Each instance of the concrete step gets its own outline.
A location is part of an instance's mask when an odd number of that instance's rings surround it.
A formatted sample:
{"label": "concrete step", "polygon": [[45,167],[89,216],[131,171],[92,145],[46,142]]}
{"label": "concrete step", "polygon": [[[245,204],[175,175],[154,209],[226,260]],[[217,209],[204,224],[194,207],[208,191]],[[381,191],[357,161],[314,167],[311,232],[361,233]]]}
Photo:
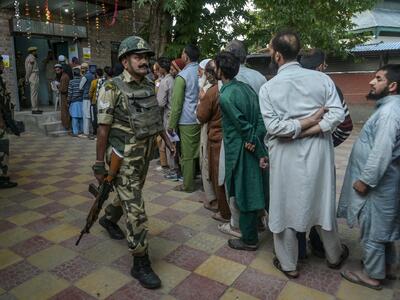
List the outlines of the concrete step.
{"label": "concrete step", "polygon": [[50,135],[51,132],[55,132],[64,131],[64,129],[62,125],[61,121],[54,121],[52,122],[47,122],[42,124],[44,129],[44,131],[46,135]]}
{"label": "concrete step", "polygon": [[57,131],[52,131],[48,132],[47,136],[48,134],[48,136],[57,137],[64,136],[68,135],[68,131],[64,130],[59,130]]}
{"label": "concrete step", "polygon": [[[14,116],[16,120],[24,122],[25,126],[25,130],[28,132],[34,132],[46,134],[46,130],[47,124],[53,123],[60,122],[61,117],[59,111],[45,111],[41,114],[32,114],[31,111],[22,111],[18,112],[15,112]],[[55,127],[52,127],[50,131],[55,131],[63,128],[55,128],[59,125],[50,125]]]}

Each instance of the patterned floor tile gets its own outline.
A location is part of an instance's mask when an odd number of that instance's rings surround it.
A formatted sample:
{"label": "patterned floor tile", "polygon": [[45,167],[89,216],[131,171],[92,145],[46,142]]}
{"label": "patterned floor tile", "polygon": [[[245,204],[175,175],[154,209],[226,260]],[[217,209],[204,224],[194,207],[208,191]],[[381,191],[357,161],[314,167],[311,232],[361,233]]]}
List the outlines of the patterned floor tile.
{"label": "patterned floor tile", "polygon": [[21,213],[20,213],[7,218],[8,221],[20,226],[23,225],[33,222],[45,217],[45,215],[39,213],[34,211],[26,211]]}
{"label": "patterned floor tile", "polygon": [[195,235],[195,231],[189,228],[183,226],[177,225],[174,224],[167,229],[160,233],[159,236],[168,239],[181,243],[184,243],[189,240]]}
{"label": "patterned floor tile", "polygon": [[36,209],[36,211],[43,214],[48,216],[53,215],[66,209],[67,207],[56,202],[52,202],[52,203],[42,206]]}
{"label": "patterned floor tile", "polygon": [[101,299],[105,299],[117,290],[132,280],[131,278],[117,271],[107,267],[103,267],[99,269],[84,277],[75,283],[75,286],[89,294],[97,298]]}
{"label": "patterned floor tile", "polygon": [[153,217],[150,217],[149,220],[148,224],[149,232],[152,235],[157,235],[162,232],[166,230],[172,226],[173,224],[169,222]]}
{"label": "patterned floor tile", "polygon": [[89,201],[89,199],[80,195],[74,195],[67,197],[61,200],[59,200],[59,203],[66,206],[72,207],[77,205],[82,204]]}
{"label": "patterned floor tile", "polygon": [[10,229],[0,233],[0,247],[4,247],[5,248],[10,247],[33,236],[36,235],[31,231],[27,229],[20,227],[15,227],[17,228]]}
{"label": "patterned floor tile", "polygon": [[170,206],[170,208],[176,209],[186,213],[192,213],[194,212],[201,207],[202,207],[202,204],[186,200],[182,200]]}
{"label": "patterned floor tile", "polygon": [[16,227],[16,225],[8,221],[4,220],[0,220],[0,233]]}
{"label": "patterned floor tile", "polygon": [[152,217],[160,213],[166,209],[166,207],[158,204],[156,204],[152,202],[147,202],[145,205],[146,212],[149,217]]}
{"label": "patterned floor tile", "polygon": [[336,298],[332,295],[326,294],[314,289],[309,288],[289,281],[284,288],[277,299],[280,300],[285,300],[298,299],[298,298],[300,294],[302,299],[315,300],[333,300]]}
{"label": "patterned floor tile", "polygon": [[43,250],[38,252],[31,256],[27,258],[27,261],[43,270],[50,270],[61,264],[74,258],[77,254],[77,253],[66,248],[62,247],[58,245],[54,245]]}
{"label": "patterned floor tile", "polygon": [[[65,223],[71,223],[75,221],[80,219],[83,221],[86,219],[87,213],[82,212],[73,208],[67,208],[69,209],[64,209],[64,210],[54,214],[51,216],[54,218]],[[84,222],[81,223],[84,224]]]}
{"label": "patterned floor tile", "polygon": [[[22,205],[26,206],[26,202],[29,201],[30,201],[35,198],[37,198],[37,195],[33,194],[29,192],[23,191],[25,192],[20,191],[22,192],[8,197],[7,198],[15,203],[25,203]],[[30,208],[29,206],[28,208]]]}
{"label": "patterned floor tile", "polygon": [[234,288],[241,291],[260,299],[276,299],[286,284],[287,281],[273,276],[264,274],[252,268],[248,268],[240,275],[233,285]]}
{"label": "patterned floor tile", "polygon": [[206,299],[208,300],[219,299],[227,288],[225,285],[196,274],[190,274],[184,281],[171,291],[171,295],[180,300],[195,299]]}
{"label": "patterned floor tile", "polygon": [[133,263],[133,257],[131,254],[127,254],[125,255],[120,257],[111,263],[111,266],[115,268],[124,274],[128,276],[130,275],[130,273]]}
{"label": "patterned floor tile", "polygon": [[171,263],[179,267],[189,271],[193,271],[205,261],[209,258],[207,253],[187,246],[185,245],[181,245],[164,258],[168,263]]}
{"label": "patterned floor tile", "polygon": [[172,223],[177,223],[183,219],[186,215],[187,214],[183,212],[178,210],[168,208],[166,209],[165,209],[161,212],[153,216],[155,217],[166,221]]}
{"label": "patterned floor tile", "polygon": [[38,275],[43,271],[25,261],[19,261],[19,262],[9,266],[0,270],[0,287],[5,290],[9,290]]}
{"label": "patterned floor tile", "polygon": [[149,250],[150,256],[155,258],[157,259],[161,259],[166,256],[174,250],[179,246],[179,242],[172,241],[159,237],[154,237],[150,239],[149,240]]}
{"label": "patterned floor tile", "polygon": [[44,185],[44,186],[31,190],[31,192],[40,196],[44,196],[48,194],[52,193],[58,190],[57,188],[51,185]]}
{"label": "patterned floor tile", "polygon": [[226,244],[218,250],[215,254],[219,256],[236,262],[241,264],[248,265],[255,259],[256,255],[256,251],[238,251],[231,248]]}
{"label": "patterned floor tile", "polygon": [[104,240],[104,238],[91,234],[87,234],[82,237],[82,238],[78,246],[75,245],[77,238],[78,237],[74,236],[68,239],[61,242],[60,245],[61,245],[72,250],[82,252],[88,249],[93,247],[97,244]]}
{"label": "patterned floor tile", "polygon": [[80,233],[80,229],[76,227],[69,224],[62,224],[39,234],[41,235],[41,236],[55,243],[59,243],[70,238],[79,234]]}
{"label": "patterned floor tile", "polygon": [[187,242],[186,241],[186,245],[196,249],[204,251],[211,254],[215,252],[220,248],[227,242],[225,239],[206,233],[200,232]]}
{"label": "patterned floor tile", "polygon": [[22,260],[22,257],[21,257],[8,249],[0,249],[0,269],[3,269],[17,262]]}
{"label": "patterned floor tile", "polygon": [[158,197],[152,200],[152,204],[153,203],[159,204],[165,206],[170,206],[180,201],[181,199],[177,197],[163,195],[163,196]]}
{"label": "patterned floor tile", "polygon": [[15,252],[15,253],[23,257],[27,257],[32,255],[53,245],[53,243],[46,239],[40,236],[35,236],[33,237],[28,239],[17,244],[10,248]]}
{"label": "patterned floor tile", "polygon": [[61,223],[57,220],[53,218],[49,217],[46,217],[41,219],[25,225],[24,227],[37,233],[39,233],[45,231],[50,230],[50,229],[60,225]]}
{"label": "patterned floor tile", "polygon": [[196,273],[205,277],[212,279],[228,286],[232,284],[236,279],[247,267],[243,265],[217,256],[212,256],[209,258],[194,271]]}
{"label": "patterned floor tile", "polygon": [[66,280],[70,282],[74,282],[86,276],[96,269],[96,264],[80,256],[77,256],[72,259],[61,264],[56,267],[49,272],[53,274]]}
{"label": "patterned floor tile", "polygon": [[307,262],[299,266],[301,276],[297,279],[293,281],[311,288],[316,289],[329,294],[335,295],[338,290],[341,280],[341,276],[339,271],[335,271],[327,267],[325,263],[321,266],[314,263]]}
{"label": "patterned floor tile", "polygon": [[[31,200],[26,201],[21,204],[22,205],[27,208],[30,209],[34,209],[48,204],[54,202],[51,199],[43,197],[38,197],[40,198],[30,198]],[[36,195],[35,197],[37,197]]]}
{"label": "patterned floor tile", "polygon": [[[190,275],[190,272],[182,269],[172,264],[170,264],[162,260],[155,260],[151,263],[153,268],[160,278],[162,282],[162,286],[159,291],[164,294],[168,294],[174,288]],[[175,276],[171,276],[172,273]]]}
{"label": "patterned floor tile", "polygon": [[128,252],[128,248],[125,240],[120,241],[110,240],[112,239],[107,239],[84,251],[83,252],[83,256],[88,259],[96,263],[109,264],[111,263]]}
{"label": "patterned floor tile", "polygon": [[56,277],[48,273],[42,273],[37,276],[25,282],[11,290],[10,293],[20,299],[39,300],[47,299],[53,296],[68,287],[69,283],[64,280]]}
{"label": "patterned floor tile", "polygon": [[272,262],[274,256],[272,252],[262,251],[257,251],[256,256],[256,258],[251,262],[250,267],[251,267],[268,275],[271,275],[278,278],[285,280],[287,280],[287,277],[281,272],[276,269]]}
{"label": "patterned floor tile", "polygon": [[[219,299],[222,300],[254,300],[259,299],[233,288],[228,288],[230,289],[227,289],[223,296]],[[264,296],[262,299],[266,299]]]}
{"label": "patterned floor tile", "polygon": [[169,191],[173,188],[173,186],[161,184],[155,184],[148,188],[151,190],[158,193],[165,193]]}
{"label": "patterned floor tile", "polygon": [[185,226],[197,231],[204,231],[209,225],[209,218],[193,214],[188,214],[190,215],[187,215],[178,222],[177,223],[181,225]]}
{"label": "patterned floor tile", "polygon": [[143,288],[138,282],[134,280],[134,281],[127,284],[119,289],[114,293],[105,299],[110,300],[133,300],[131,299],[140,300],[156,300],[161,299],[162,295],[156,290],[151,290]]}
{"label": "patterned floor tile", "polygon": [[59,293],[50,298],[50,300],[94,300],[98,298],[96,298],[88,294],[74,286],[70,286]]}
{"label": "patterned floor tile", "polygon": [[26,207],[23,206],[18,204],[13,204],[15,205],[11,205],[7,206],[7,209],[1,209],[0,212],[0,217],[1,219],[5,219],[16,214],[21,213],[26,211]]}

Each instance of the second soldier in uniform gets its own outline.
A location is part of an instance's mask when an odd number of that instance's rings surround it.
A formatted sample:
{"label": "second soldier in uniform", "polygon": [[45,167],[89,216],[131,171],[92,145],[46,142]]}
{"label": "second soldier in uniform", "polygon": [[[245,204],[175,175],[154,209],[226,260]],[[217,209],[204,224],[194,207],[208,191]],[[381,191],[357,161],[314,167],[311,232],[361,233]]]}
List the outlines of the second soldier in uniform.
{"label": "second soldier in uniform", "polygon": [[[133,256],[133,266],[130,274],[139,281],[145,288],[157,288],[161,286],[161,280],[151,268],[148,252],[147,227],[147,218],[142,195],[142,191],[151,158],[153,154],[155,138],[163,129],[161,114],[155,95],[154,83],[146,78],[148,70],[149,59],[154,53],[142,38],[136,36],[132,36],[123,40],[119,48],[118,57],[125,70],[122,74],[106,82],[100,90],[98,104],[97,158],[93,168],[96,178],[101,182],[106,171],[104,161],[110,162],[111,152],[123,159],[119,172],[115,175],[114,184],[117,194],[114,200],[105,208],[105,215],[98,221],[108,232],[112,238],[117,239],[125,238],[117,223],[120,217],[124,215],[126,219],[126,237],[129,249]],[[171,143],[167,140],[167,145],[171,147]],[[166,139],[165,131],[161,134]]]}

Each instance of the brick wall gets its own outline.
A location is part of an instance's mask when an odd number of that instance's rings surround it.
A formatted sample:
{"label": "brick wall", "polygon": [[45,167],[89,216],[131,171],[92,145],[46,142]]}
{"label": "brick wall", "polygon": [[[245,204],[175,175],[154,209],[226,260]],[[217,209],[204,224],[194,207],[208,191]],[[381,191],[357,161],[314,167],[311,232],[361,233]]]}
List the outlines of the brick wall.
{"label": "brick wall", "polygon": [[13,38],[10,33],[9,26],[9,20],[12,16],[12,12],[5,10],[0,10],[0,54],[6,55],[10,55],[10,68],[5,68],[4,72],[2,76],[6,83],[8,90],[11,94],[11,96],[14,102],[18,94],[18,90],[16,78],[15,55]]}

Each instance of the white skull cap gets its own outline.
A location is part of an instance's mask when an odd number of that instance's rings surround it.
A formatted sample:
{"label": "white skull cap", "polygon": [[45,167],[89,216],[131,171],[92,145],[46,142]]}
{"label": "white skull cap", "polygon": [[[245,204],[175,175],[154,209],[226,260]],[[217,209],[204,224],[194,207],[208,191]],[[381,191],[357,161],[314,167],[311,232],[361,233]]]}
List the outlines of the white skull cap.
{"label": "white skull cap", "polygon": [[199,63],[199,67],[204,70],[208,62],[212,60],[208,58],[209,59],[205,59],[203,60]]}
{"label": "white skull cap", "polygon": [[64,55],[59,55],[58,58],[59,63],[60,62],[64,62],[66,59]]}

